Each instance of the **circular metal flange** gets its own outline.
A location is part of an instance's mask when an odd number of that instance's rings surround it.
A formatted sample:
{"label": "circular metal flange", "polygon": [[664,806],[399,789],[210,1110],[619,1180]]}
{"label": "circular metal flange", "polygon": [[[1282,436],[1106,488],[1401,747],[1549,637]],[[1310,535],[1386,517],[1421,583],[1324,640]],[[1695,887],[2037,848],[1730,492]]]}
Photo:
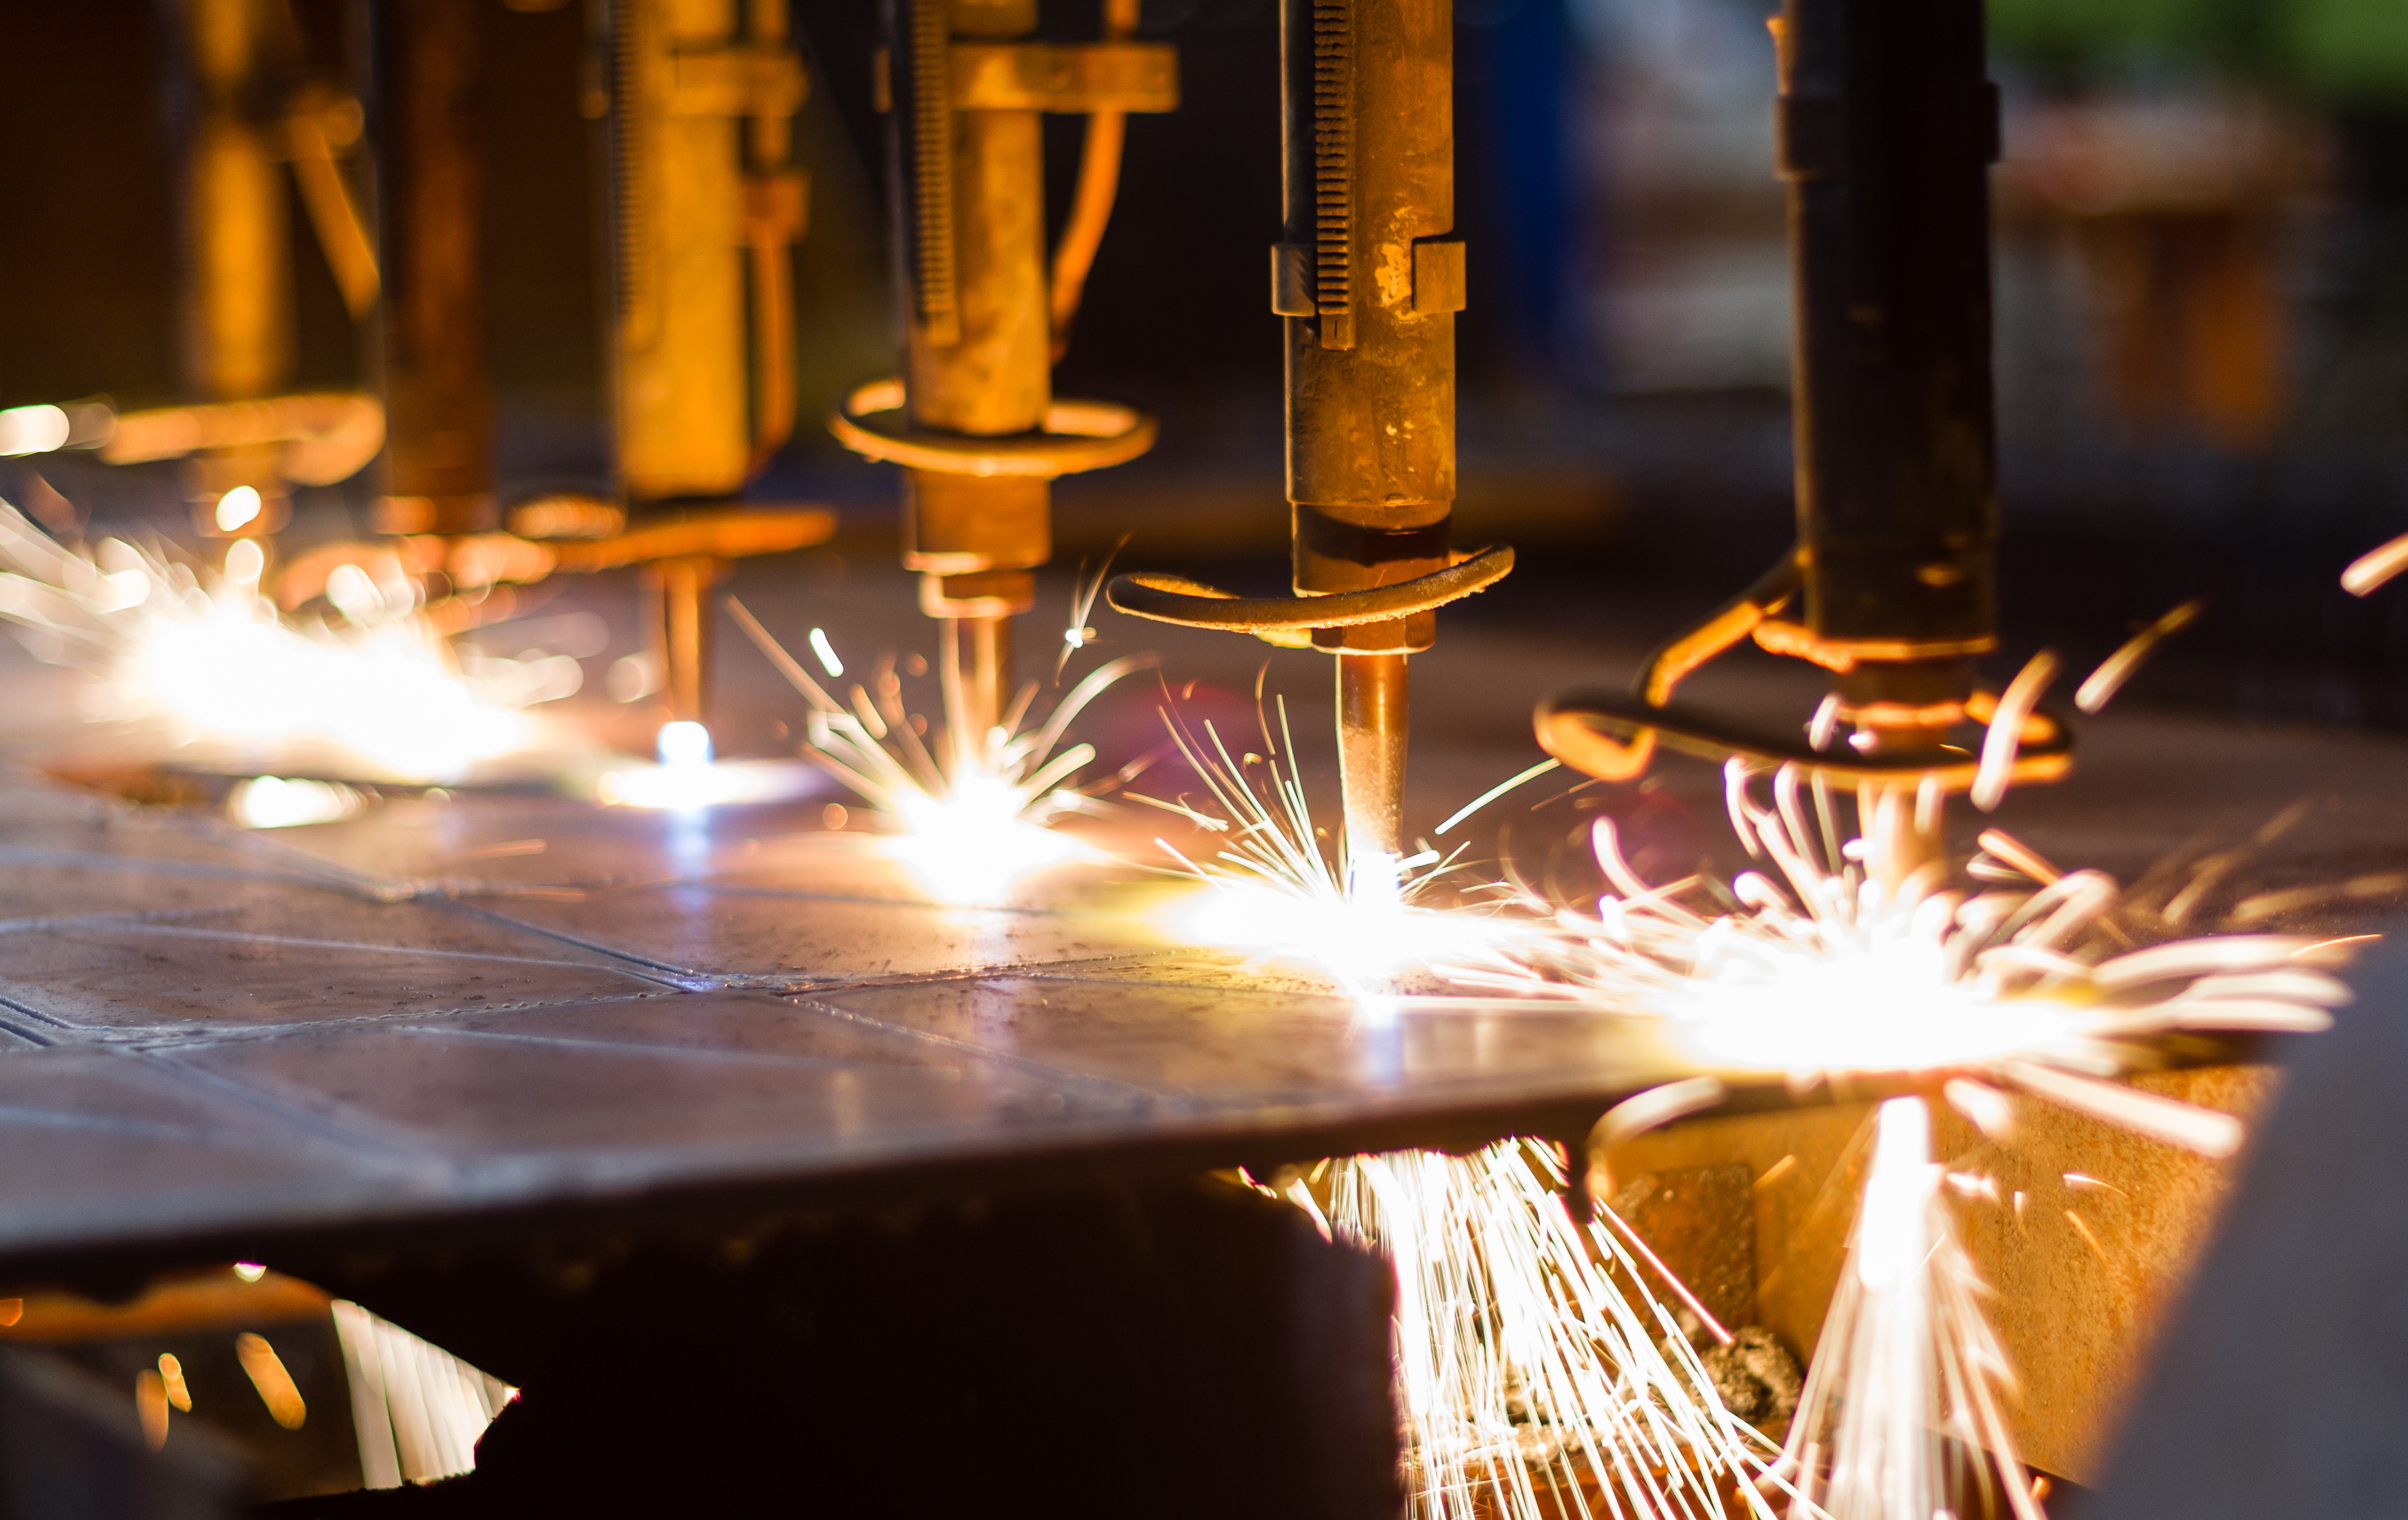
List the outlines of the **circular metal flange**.
{"label": "circular metal flange", "polygon": [[911,427],[901,416],[906,401],[904,382],[891,376],[856,388],[829,419],[830,431],[846,446],[867,458],[932,472],[986,478],[1010,477],[1046,479],[1115,466],[1143,454],[1154,442],[1158,425],[1153,417],[1119,403],[1058,398],[1050,404],[1039,432],[982,438]]}
{"label": "circular metal flange", "polygon": [[1182,578],[1134,573],[1114,578],[1106,590],[1108,604],[1125,613],[1165,623],[1253,634],[1273,642],[1301,646],[1310,640],[1278,636],[1310,635],[1311,630],[1385,622],[1425,612],[1480,591],[1502,579],[1513,566],[1513,550],[1509,546],[1496,546],[1470,555],[1445,569],[1389,586],[1312,596],[1241,598]]}

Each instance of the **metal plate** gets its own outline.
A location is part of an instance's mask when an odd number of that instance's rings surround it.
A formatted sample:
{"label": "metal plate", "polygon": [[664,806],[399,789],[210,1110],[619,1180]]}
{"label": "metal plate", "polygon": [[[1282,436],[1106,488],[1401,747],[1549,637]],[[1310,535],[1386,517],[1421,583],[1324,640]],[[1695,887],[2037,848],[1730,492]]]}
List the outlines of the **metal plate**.
{"label": "metal plate", "polygon": [[1469,1141],[1517,1128],[1572,1132],[1613,1098],[1671,1072],[1666,1059],[1595,1017],[1445,1011],[1370,1014],[1307,975],[1168,945],[1147,915],[1163,888],[1142,873],[1055,872],[994,908],[936,904],[859,836],[798,831],[795,813],[736,809],[687,820],[491,796],[400,803],[350,823],[247,835],[194,814],[144,815],[19,775],[0,782],[0,1267],[25,1273],[63,1260],[235,1254],[417,1235],[427,1223],[603,1217],[728,1194],[782,1208],[863,1189],[878,1196],[1319,1154],[1352,1142]]}

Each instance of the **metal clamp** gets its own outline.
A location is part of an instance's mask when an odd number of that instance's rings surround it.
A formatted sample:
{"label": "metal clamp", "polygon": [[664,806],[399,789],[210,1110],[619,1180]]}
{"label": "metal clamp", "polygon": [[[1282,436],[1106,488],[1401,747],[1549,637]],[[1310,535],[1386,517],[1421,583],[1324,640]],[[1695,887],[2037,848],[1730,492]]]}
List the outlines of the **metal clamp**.
{"label": "metal clamp", "polygon": [[798,53],[778,45],[738,44],[673,52],[666,101],[668,115],[682,117],[792,116],[799,110],[809,94],[809,80]]}
{"label": "metal clamp", "polygon": [[972,437],[915,428],[899,419],[906,400],[903,381],[891,377],[858,386],[829,419],[830,431],[847,447],[867,458],[932,472],[988,478],[1015,477],[1044,480],[1119,465],[1144,453],[1154,443],[1158,425],[1152,416],[1116,402],[1056,399],[1049,405],[1039,432],[1000,437]]}
{"label": "metal clamp", "polygon": [[955,42],[950,46],[952,105],[955,109],[1019,109],[1074,115],[1111,110],[1141,113],[1170,112],[1179,107],[1179,89],[1176,50],[1168,44],[1112,41],[1088,44],[1005,43],[992,44]]}
{"label": "metal clamp", "polygon": [[[1737,756],[1770,767],[1793,763],[1809,775],[1848,784],[1934,782],[1946,793],[1971,790],[1979,768],[1979,755],[1952,747],[1865,753],[1816,751],[1801,738],[1786,738],[1752,729],[1723,715],[1677,704],[1654,705],[1634,695],[1576,691],[1541,703],[1533,723],[1541,747],[1563,764],[1597,780],[1631,781],[1644,770],[1658,741],[1676,752],[1719,763]],[[2073,744],[2070,728],[2064,723],[2035,713],[2031,738],[2019,748],[2008,779],[2017,784],[2055,782],[2071,772]]]}
{"label": "metal clamp", "polygon": [[1182,578],[1153,574],[1130,574],[1114,577],[1105,591],[1109,605],[1126,614],[1179,625],[1249,633],[1282,647],[1309,648],[1311,630],[1383,623],[1427,611],[1488,588],[1512,570],[1514,555],[1511,546],[1496,546],[1469,555],[1447,568],[1396,584],[1357,591],[1291,598],[1246,598]]}
{"label": "metal clamp", "polygon": [[[1850,664],[1786,645],[1766,632],[1797,627],[1775,618],[1798,595],[1802,580],[1799,552],[1793,547],[1747,590],[1660,645],[1643,664],[1627,695],[1578,691],[1542,702],[1533,717],[1537,739],[1547,753],[1593,779],[1626,782],[1645,772],[1658,741],[1677,752],[1716,761],[1741,756],[1770,767],[1792,763],[1833,782],[1890,783],[1930,777],[1945,791],[1969,790],[1980,767],[1977,755],[1950,747],[1844,753],[1817,750],[1801,739],[1763,733],[1714,712],[1677,704],[1672,697],[1682,680],[1751,636],[1770,652],[1801,657],[1843,672]],[[2036,711],[2024,722],[2010,781],[2020,783],[2056,781],[2069,772],[2073,759],[2071,731],[2055,716]],[[1995,700],[1979,691],[1955,715],[1985,724],[1996,710]]]}

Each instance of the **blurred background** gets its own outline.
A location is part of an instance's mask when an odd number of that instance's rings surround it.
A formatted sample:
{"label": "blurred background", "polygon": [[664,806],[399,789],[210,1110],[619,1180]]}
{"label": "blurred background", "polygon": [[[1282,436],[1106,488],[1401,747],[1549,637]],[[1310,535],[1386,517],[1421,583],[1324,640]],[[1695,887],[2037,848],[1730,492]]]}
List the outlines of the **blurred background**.
{"label": "blurred background", "polygon": [[[2163,652],[2127,700],[2353,727],[2408,728],[2408,598],[2350,599],[2334,581],[2351,557],[2408,523],[2408,0],[1991,0],[1992,69],[2007,95],[2006,157],[1994,178],[2007,662],[2045,642],[2080,667],[2181,599],[2207,596],[2208,616]],[[1458,540],[1511,539],[1526,551],[1516,577],[1449,619],[1634,648],[1753,577],[1789,539],[1788,313],[1781,191],[1770,170],[1773,65],[1764,0],[1456,0],[1459,230],[1469,243],[1470,307],[1461,320],[1463,488]],[[1180,44],[1182,108],[1131,120],[1125,183],[1058,388],[1135,401],[1163,418],[1161,447],[1136,465],[1060,482],[1060,561],[1100,555],[1127,532],[1124,562],[1265,587],[1283,576],[1279,322],[1267,310],[1263,253],[1278,228],[1275,8],[1266,0],[1145,0],[1143,31]],[[157,6],[146,0],[10,7],[1,61],[0,407],[106,394],[129,406],[177,399],[176,253]],[[596,235],[597,165],[581,7],[497,0],[482,16],[492,65],[491,309],[505,497],[608,486]],[[794,0],[813,81],[798,140],[812,186],[810,234],[796,251],[803,414],[819,417],[848,386],[894,368],[869,0]],[[894,574],[894,482],[807,423],[752,495],[838,504],[845,530],[800,573],[830,580],[853,563]],[[38,515],[182,523],[172,476],[61,455],[0,464],[0,490]],[[301,385],[356,385],[376,357],[296,217]],[[349,0],[292,0],[314,64],[335,75],[360,66],[362,20]],[[365,532],[374,473],[299,495],[296,539]],[[1080,125],[1048,120],[1052,194],[1067,204]],[[1048,32],[1096,36],[1094,0],[1045,0]]]}

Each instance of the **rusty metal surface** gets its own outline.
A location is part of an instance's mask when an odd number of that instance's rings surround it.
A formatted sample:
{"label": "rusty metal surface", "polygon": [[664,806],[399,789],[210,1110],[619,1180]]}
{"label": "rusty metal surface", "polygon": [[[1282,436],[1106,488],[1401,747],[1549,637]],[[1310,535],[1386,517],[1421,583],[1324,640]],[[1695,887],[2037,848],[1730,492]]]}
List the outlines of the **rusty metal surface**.
{"label": "rusty metal surface", "polygon": [[1362,1144],[1469,1140],[1523,1126],[1559,1133],[1668,1068],[1590,1016],[1366,1012],[1312,980],[1167,944],[1145,916],[1164,888],[1090,871],[1040,880],[1000,908],[941,907],[858,836],[797,830],[791,815],[729,809],[705,822],[511,796],[394,803],[351,823],[246,834],[194,815],[127,810],[19,773],[0,784],[0,1271],[117,1255],[158,1262],[184,1251],[415,1230],[425,1221],[563,1210],[605,1212],[729,1187],[796,1204],[827,1185],[942,1189],[950,1173],[1190,1168]]}

